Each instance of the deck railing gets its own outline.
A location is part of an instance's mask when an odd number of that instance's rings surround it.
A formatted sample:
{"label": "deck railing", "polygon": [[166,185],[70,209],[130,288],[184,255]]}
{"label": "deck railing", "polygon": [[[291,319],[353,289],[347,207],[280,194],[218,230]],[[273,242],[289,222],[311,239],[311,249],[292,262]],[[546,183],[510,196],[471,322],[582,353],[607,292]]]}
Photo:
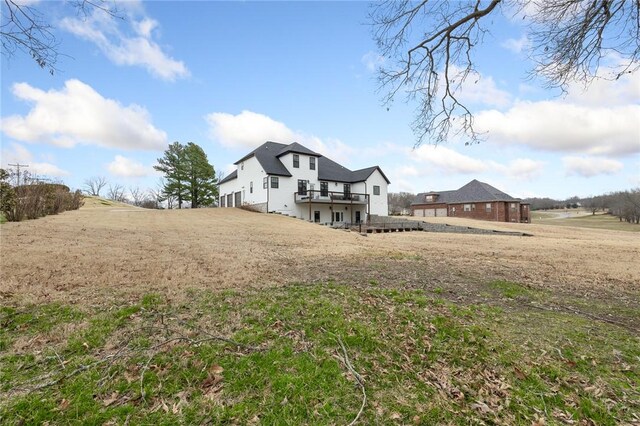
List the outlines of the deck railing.
{"label": "deck railing", "polygon": [[367,194],[361,193],[329,191],[317,190],[313,190],[299,191],[294,193],[296,202],[319,202],[323,203],[340,202],[350,202],[367,204],[369,195]]}

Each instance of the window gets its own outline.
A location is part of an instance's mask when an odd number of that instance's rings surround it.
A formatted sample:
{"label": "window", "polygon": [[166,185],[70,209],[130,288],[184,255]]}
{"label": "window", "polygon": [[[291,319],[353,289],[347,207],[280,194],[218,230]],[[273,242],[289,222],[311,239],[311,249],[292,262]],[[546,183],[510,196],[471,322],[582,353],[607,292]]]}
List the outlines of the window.
{"label": "window", "polygon": [[435,201],[435,199],[434,195],[426,195],[425,197],[425,201],[427,202],[431,202]]}
{"label": "window", "polygon": [[225,195],[222,195],[220,198],[220,207],[225,207],[225,197],[226,199]]}
{"label": "window", "polygon": [[349,199],[351,195],[350,188],[350,184],[344,184],[343,188],[344,196],[345,199]]}
{"label": "window", "polygon": [[298,195],[301,196],[306,196],[307,194],[307,181],[305,180],[298,180]]}
{"label": "window", "polygon": [[485,211],[487,212],[491,212],[492,208],[492,207],[491,203],[486,203],[485,206]]}
{"label": "window", "polygon": [[516,209],[516,205],[515,203],[511,203],[510,208],[512,209],[510,210],[514,210]]}
{"label": "window", "polygon": [[343,220],[343,212],[335,212],[334,219],[335,222],[342,222]]}
{"label": "window", "polygon": [[374,185],[373,188],[373,194],[376,195],[380,195],[380,186],[376,185]]}
{"label": "window", "polygon": [[299,155],[297,154],[293,154],[293,167],[295,168],[299,168]]}
{"label": "window", "polygon": [[310,170],[316,170],[316,158],[314,157],[309,157],[309,166]]}
{"label": "window", "polygon": [[253,183],[251,180],[250,185],[250,193],[253,193]]}
{"label": "window", "polygon": [[329,195],[328,192],[328,182],[321,182],[320,185],[320,195],[324,197],[326,197]]}
{"label": "window", "polygon": [[464,204],[463,208],[465,212],[467,212],[471,211],[471,204]]}
{"label": "window", "polygon": [[275,189],[279,188],[279,178],[276,176],[272,176],[271,179],[271,188]]}
{"label": "window", "polygon": [[244,163],[243,162],[239,165],[241,166],[241,170],[244,170]]}
{"label": "window", "polygon": [[263,180],[263,189],[267,189],[268,185],[268,177],[264,177]]}

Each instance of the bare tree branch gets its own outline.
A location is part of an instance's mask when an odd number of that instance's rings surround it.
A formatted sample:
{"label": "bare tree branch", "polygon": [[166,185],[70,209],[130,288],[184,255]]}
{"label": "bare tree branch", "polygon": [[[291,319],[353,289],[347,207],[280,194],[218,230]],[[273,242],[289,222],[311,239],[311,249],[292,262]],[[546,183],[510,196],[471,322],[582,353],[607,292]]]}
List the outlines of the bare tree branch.
{"label": "bare tree branch", "polygon": [[529,53],[535,64],[530,75],[543,78],[547,86],[567,90],[569,84],[575,81],[590,83],[593,79],[603,77],[599,71],[605,60],[613,73],[605,78],[617,79],[624,74],[637,71],[640,66],[640,0],[568,0],[527,2],[523,0],[464,0],[452,2],[423,0],[419,2],[387,0],[373,5],[370,15],[374,38],[385,61],[379,72],[380,90],[384,93],[382,102],[389,107],[398,94],[404,94],[408,102],[417,101],[416,114],[412,126],[417,138],[416,147],[425,142],[436,144],[446,141],[452,134],[465,136],[467,144],[478,142],[482,136],[475,130],[473,113],[461,99],[463,84],[471,75],[478,76],[473,55],[488,30],[485,26],[492,21],[488,17],[500,12],[523,14],[528,24],[528,37],[531,43]]}
{"label": "bare tree branch", "polygon": [[[41,68],[46,69],[52,75],[59,70],[55,67],[58,60],[60,45],[55,34],[55,29],[44,14],[36,7],[17,0],[2,0],[1,6],[2,10],[2,16],[0,26],[0,43],[2,47],[2,55],[9,59],[19,52],[29,55]],[[99,10],[115,18],[124,19],[119,14],[113,0],[74,0],[69,2],[78,13],[87,17],[95,10]]]}

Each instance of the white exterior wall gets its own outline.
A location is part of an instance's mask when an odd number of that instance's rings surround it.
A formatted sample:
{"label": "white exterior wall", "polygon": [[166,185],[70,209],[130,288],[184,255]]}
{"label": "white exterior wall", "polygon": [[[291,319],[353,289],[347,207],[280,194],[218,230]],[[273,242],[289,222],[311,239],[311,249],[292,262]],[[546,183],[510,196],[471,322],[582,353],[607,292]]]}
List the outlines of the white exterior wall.
{"label": "white exterior wall", "polygon": [[[256,157],[252,157],[240,163],[239,162],[237,171],[238,175],[238,188],[243,191],[243,195],[242,202],[248,204],[253,204],[266,203],[267,199],[267,193],[265,189],[263,189],[263,179],[266,175],[259,162]],[[253,194],[250,190],[251,182],[253,182]]]}
{"label": "white exterior wall", "polygon": [[[382,216],[388,216],[388,186],[387,182],[377,168],[369,177],[366,182],[367,191],[370,195],[370,214]],[[373,195],[373,186],[376,185],[380,187],[380,195]]]}
{"label": "white exterior wall", "polygon": [[318,162],[316,158],[316,170],[310,170],[309,155],[299,154],[299,168],[293,168],[293,153],[289,153],[278,158],[293,176],[291,177],[279,177],[279,189],[269,188],[269,211],[275,211],[292,216],[308,219],[308,206],[299,205],[295,203],[295,194],[298,190],[298,180],[308,180],[307,187],[308,191],[313,183],[315,191],[320,189],[318,178]]}

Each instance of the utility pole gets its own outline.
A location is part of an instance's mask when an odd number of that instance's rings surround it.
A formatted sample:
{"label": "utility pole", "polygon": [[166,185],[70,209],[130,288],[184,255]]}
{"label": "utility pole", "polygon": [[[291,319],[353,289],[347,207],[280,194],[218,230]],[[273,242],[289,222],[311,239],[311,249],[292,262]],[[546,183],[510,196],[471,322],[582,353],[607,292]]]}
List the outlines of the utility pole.
{"label": "utility pole", "polygon": [[25,164],[21,164],[18,162],[15,164],[8,164],[8,166],[11,166],[16,167],[17,171],[17,185],[15,186],[20,186],[20,168],[22,167],[27,168],[30,166]]}

